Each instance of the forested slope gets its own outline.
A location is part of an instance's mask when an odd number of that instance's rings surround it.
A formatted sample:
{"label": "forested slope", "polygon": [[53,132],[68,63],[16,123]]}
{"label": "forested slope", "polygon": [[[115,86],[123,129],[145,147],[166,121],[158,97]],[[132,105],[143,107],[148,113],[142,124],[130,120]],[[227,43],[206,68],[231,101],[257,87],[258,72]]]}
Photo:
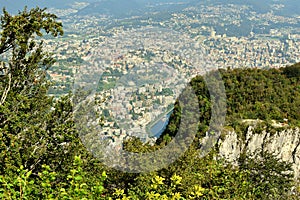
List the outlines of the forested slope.
{"label": "forested slope", "polygon": [[[268,125],[272,125],[272,119],[279,123],[284,123],[292,127],[300,127],[300,113],[298,110],[300,106],[300,63],[283,68],[275,69],[274,68],[268,69],[236,69],[218,70],[222,77],[224,83],[226,95],[226,122],[224,126],[230,126],[236,129],[242,128],[243,124],[243,120],[253,119],[254,120],[261,120]],[[199,109],[201,113],[199,121],[200,121],[200,129],[198,134],[203,136],[208,128],[211,115],[211,110],[210,91],[208,91],[204,77],[198,76],[191,81],[191,85],[198,97]],[[174,136],[176,133],[177,129],[173,128],[178,126],[180,119],[180,105],[177,101],[174,112],[171,116],[170,122],[167,129],[162,136],[163,138],[165,135]],[[218,72],[211,72],[212,74]]]}
{"label": "forested slope", "polygon": [[[160,174],[167,174],[177,172],[183,177],[184,183],[181,187],[183,195],[193,187],[193,183],[202,184],[203,193],[200,199],[217,199],[221,198],[232,199],[275,199],[286,198],[286,189],[290,187],[292,175],[287,171],[291,171],[291,163],[283,162],[272,154],[267,152],[259,152],[250,155],[245,152],[241,152],[234,167],[225,161],[218,155],[220,142],[217,141],[223,140],[230,131],[235,131],[239,140],[245,141],[248,128],[252,125],[252,131],[259,134],[265,131],[271,134],[288,129],[290,133],[293,128],[300,126],[300,115],[298,111],[300,104],[300,64],[293,65],[277,69],[231,69],[214,71],[209,73],[207,77],[199,76],[194,78],[190,84],[198,98],[200,115],[199,120],[199,128],[193,143],[190,148],[181,159],[167,169],[157,172]],[[158,140],[156,145],[152,146],[139,144],[138,140],[132,140],[128,142],[126,147],[131,150],[137,152],[141,151],[145,152],[154,150],[168,144],[177,133],[180,128],[182,117],[183,108],[196,105],[182,104],[177,100],[167,128]],[[211,117],[212,107],[214,103],[218,109],[218,92],[209,91],[205,80],[209,77],[214,77],[221,75],[225,87],[226,97],[226,120],[222,127],[209,128]],[[203,152],[203,148],[202,138],[211,138],[216,138],[208,153],[203,159],[198,156]],[[182,96],[178,99],[189,98],[193,98],[183,91]],[[221,91],[220,84],[216,84],[212,87],[216,91]],[[208,170],[205,166],[212,166],[213,171]],[[237,176],[242,176],[244,180],[238,180]],[[288,198],[299,198],[289,194]],[[244,193],[244,186],[249,193]],[[227,172],[236,174],[225,175]],[[287,186],[281,189],[282,184]],[[216,162],[214,158],[220,158]],[[219,164],[218,169],[214,168]],[[230,181],[231,177],[235,180]],[[231,195],[227,194],[230,190]],[[216,134],[214,131],[220,131]]]}

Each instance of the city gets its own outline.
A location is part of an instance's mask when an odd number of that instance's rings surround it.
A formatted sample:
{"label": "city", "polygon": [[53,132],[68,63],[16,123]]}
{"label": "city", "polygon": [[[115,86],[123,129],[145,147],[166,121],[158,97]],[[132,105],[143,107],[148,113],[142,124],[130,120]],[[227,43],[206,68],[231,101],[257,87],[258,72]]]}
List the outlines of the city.
{"label": "city", "polygon": [[[188,7],[181,12],[171,13],[165,13],[163,17],[158,18],[156,13],[149,13],[148,17],[133,16],[125,19],[118,19],[105,15],[84,15],[69,15],[71,10],[52,10],[61,16],[66,28],[66,36],[56,39],[46,39],[45,44],[47,49],[58,53],[56,67],[60,66],[60,70],[50,74],[52,79],[57,81],[56,90],[50,91],[54,94],[60,94],[70,90],[74,77],[93,73],[97,98],[102,99],[97,109],[101,118],[105,120],[102,124],[104,138],[111,138],[112,144],[121,144],[122,140],[134,136],[138,137],[145,141],[154,141],[149,131],[153,125],[168,113],[185,85],[195,76],[214,69],[223,68],[277,68],[286,66],[300,61],[300,17],[293,17],[276,15],[273,11],[263,14],[256,12],[248,5],[240,5],[228,4],[216,6],[203,5],[196,7]],[[281,5],[275,4],[273,9],[280,9]],[[84,85],[80,78],[75,83]],[[61,70],[62,65],[66,70]],[[91,82],[87,78],[85,82]]]}

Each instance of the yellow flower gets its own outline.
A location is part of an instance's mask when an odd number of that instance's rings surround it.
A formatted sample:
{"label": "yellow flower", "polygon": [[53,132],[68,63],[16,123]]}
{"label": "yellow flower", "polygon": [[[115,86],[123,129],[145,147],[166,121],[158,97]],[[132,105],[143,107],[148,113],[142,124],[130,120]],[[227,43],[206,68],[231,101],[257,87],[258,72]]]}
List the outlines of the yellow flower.
{"label": "yellow flower", "polygon": [[160,194],[158,193],[156,193],[152,191],[152,192],[149,193],[148,191],[146,194],[149,200],[153,200],[151,199],[156,200],[159,198]]}
{"label": "yellow flower", "polygon": [[160,200],[168,200],[168,196],[165,194],[161,196]]}
{"label": "yellow flower", "polygon": [[181,194],[178,192],[174,193],[173,192],[171,200],[179,200],[181,198]]}
{"label": "yellow flower", "polygon": [[152,178],[152,182],[159,185],[164,184],[163,181],[166,179],[164,178],[159,176],[155,176],[153,180]]}
{"label": "yellow flower", "polygon": [[180,184],[182,179],[183,178],[175,174],[171,177],[172,182],[176,185]]}
{"label": "yellow flower", "polygon": [[159,185],[155,184],[151,184],[151,188],[156,189],[157,189],[157,186]]}
{"label": "yellow flower", "polygon": [[194,191],[190,193],[192,194],[188,196],[192,199],[196,199],[194,198],[200,197],[204,195],[203,193],[205,190],[205,188],[200,187],[202,186],[195,185],[194,187]]}
{"label": "yellow flower", "polygon": [[112,194],[118,197],[123,195],[124,194],[124,190],[122,189],[115,189],[115,192]]}

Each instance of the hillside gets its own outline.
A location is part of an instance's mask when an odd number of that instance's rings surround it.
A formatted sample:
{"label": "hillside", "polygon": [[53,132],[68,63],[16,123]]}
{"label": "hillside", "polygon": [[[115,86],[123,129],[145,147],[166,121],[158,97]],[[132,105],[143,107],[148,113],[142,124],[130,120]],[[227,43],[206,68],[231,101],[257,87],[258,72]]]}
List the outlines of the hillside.
{"label": "hillside", "polygon": [[[271,125],[275,121],[278,123],[284,123],[291,127],[300,126],[300,115],[299,111],[300,103],[300,63],[294,65],[278,69],[235,69],[219,70],[223,80],[226,92],[226,105],[227,103],[226,121],[225,126],[233,128],[239,132],[242,132],[244,125],[243,120],[254,119],[262,120],[267,125]],[[201,122],[200,128],[198,133],[200,136],[204,136],[209,124],[211,112],[211,105],[209,92],[206,87],[203,77],[198,76],[191,81],[191,85],[198,97],[199,107],[200,112],[201,112],[199,121]],[[173,137],[177,130],[173,128],[180,120],[179,107],[180,107],[178,102],[175,106],[175,111],[171,116],[170,122],[166,131],[164,132],[162,138],[166,135]]]}
{"label": "hillside", "polygon": [[[227,107],[226,122],[220,127],[210,127],[211,110],[212,106],[220,110],[220,103],[218,99],[222,98],[213,91],[208,91],[205,80],[216,75],[216,70],[205,77],[200,76],[196,77],[191,81],[191,85],[198,98],[200,115],[198,120],[199,128],[193,143],[180,159],[166,169],[158,172],[162,174],[180,170],[180,174],[185,176],[184,192],[195,180],[195,174],[206,174],[205,178],[210,177],[204,171],[203,165],[211,165],[216,157],[221,162],[226,162],[221,165],[230,168],[230,170],[238,168],[239,173],[247,172],[249,176],[245,182],[256,185],[251,189],[264,191],[264,194],[254,192],[250,199],[277,199],[286,198],[285,193],[289,191],[288,187],[280,190],[277,186],[292,183],[288,181],[294,176],[295,180],[299,177],[300,152],[298,148],[300,141],[299,133],[300,121],[300,115],[298,109],[300,105],[300,64],[277,69],[236,69],[218,70],[222,77],[225,86]],[[183,104],[177,101],[168,125],[166,129],[154,146],[142,144],[137,140],[131,140],[126,143],[126,149],[136,152],[149,152],[165,146],[171,142],[183,126],[187,133],[192,124],[186,125],[185,120],[187,115],[193,115],[188,111],[193,109],[195,105],[186,103],[194,96],[183,91],[180,98]],[[200,180],[204,188],[221,187],[218,182],[225,173],[226,169],[219,169],[220,175],[211,175],[218,180],[214,181],[208,180]],[[242,197],[237,195],[237,190],[244,190],[235,188],[233,196],[227,196],[226,199],[239,199]],[[212,87],[216,91],[220,91],[221,86],[216,84]],[[286,190],[279,194],[270,191]],[[288,193],[289,199],[298,198]],[[218,198],[225,197],[220,191]],[[216,199],[216,197],[211,197],[207,199]],[[232,182],[238,185],[237,180]],[[231,189],[226,187],[227,192]]]}
{"label": "hillside", "polygon": [[105,1],[100,1],[91,3],[91,4],[84,8],[78,11],[77,15],[97,14],[112,15],[117,17],[131,15],[140,14],[144,8],[144,7],[139,1],[133,0],[126,1],[120,0],[103,0]]}

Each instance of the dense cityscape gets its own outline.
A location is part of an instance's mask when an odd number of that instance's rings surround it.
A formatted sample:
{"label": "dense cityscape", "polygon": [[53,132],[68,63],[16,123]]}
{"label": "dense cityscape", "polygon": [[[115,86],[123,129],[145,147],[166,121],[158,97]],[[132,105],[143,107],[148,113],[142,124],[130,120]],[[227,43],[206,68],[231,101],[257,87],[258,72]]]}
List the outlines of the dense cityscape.
{"label": "dense cityscape", "polygon": [[[142,16],[135,16],[119,19],[106,15],[75,15],[78,9],[88,5],[84,3],[78,3],[71,9],[53,9],[65,24],[66,33],[64,37],[56,39],[47,39],[45,43],[47,49],[57,53],[57,62],[54,70],[50,75],[53,80],[57,81],[52,94],[66,93],[72,86],[72,81],[82,84],[81,75],[91,74],[99,76],[95,87],[98,97],[102,99],[97,108],[105,122],[102,121],[103,137],[110,138],[113,144],[120,144],[124,138],[135,136],[139,137],[146,141],[152,140],[150,136],[157,135],[149,130],[152,126],[172,110],[172,105],[188,81],[195,76],[217,68],[277,68],[286,66],[300,61],[300,29],[299,25],[300,17],[281,16],[272,11],[265,13],[255,12],[249,5],[205,5],[188,7],[180,12],[172,13],[148,13],[148,17]],[[281,4],[274,4],[272,8],[276,11],[281,8]],[[86,82],[90,82],[89,78]]]}

